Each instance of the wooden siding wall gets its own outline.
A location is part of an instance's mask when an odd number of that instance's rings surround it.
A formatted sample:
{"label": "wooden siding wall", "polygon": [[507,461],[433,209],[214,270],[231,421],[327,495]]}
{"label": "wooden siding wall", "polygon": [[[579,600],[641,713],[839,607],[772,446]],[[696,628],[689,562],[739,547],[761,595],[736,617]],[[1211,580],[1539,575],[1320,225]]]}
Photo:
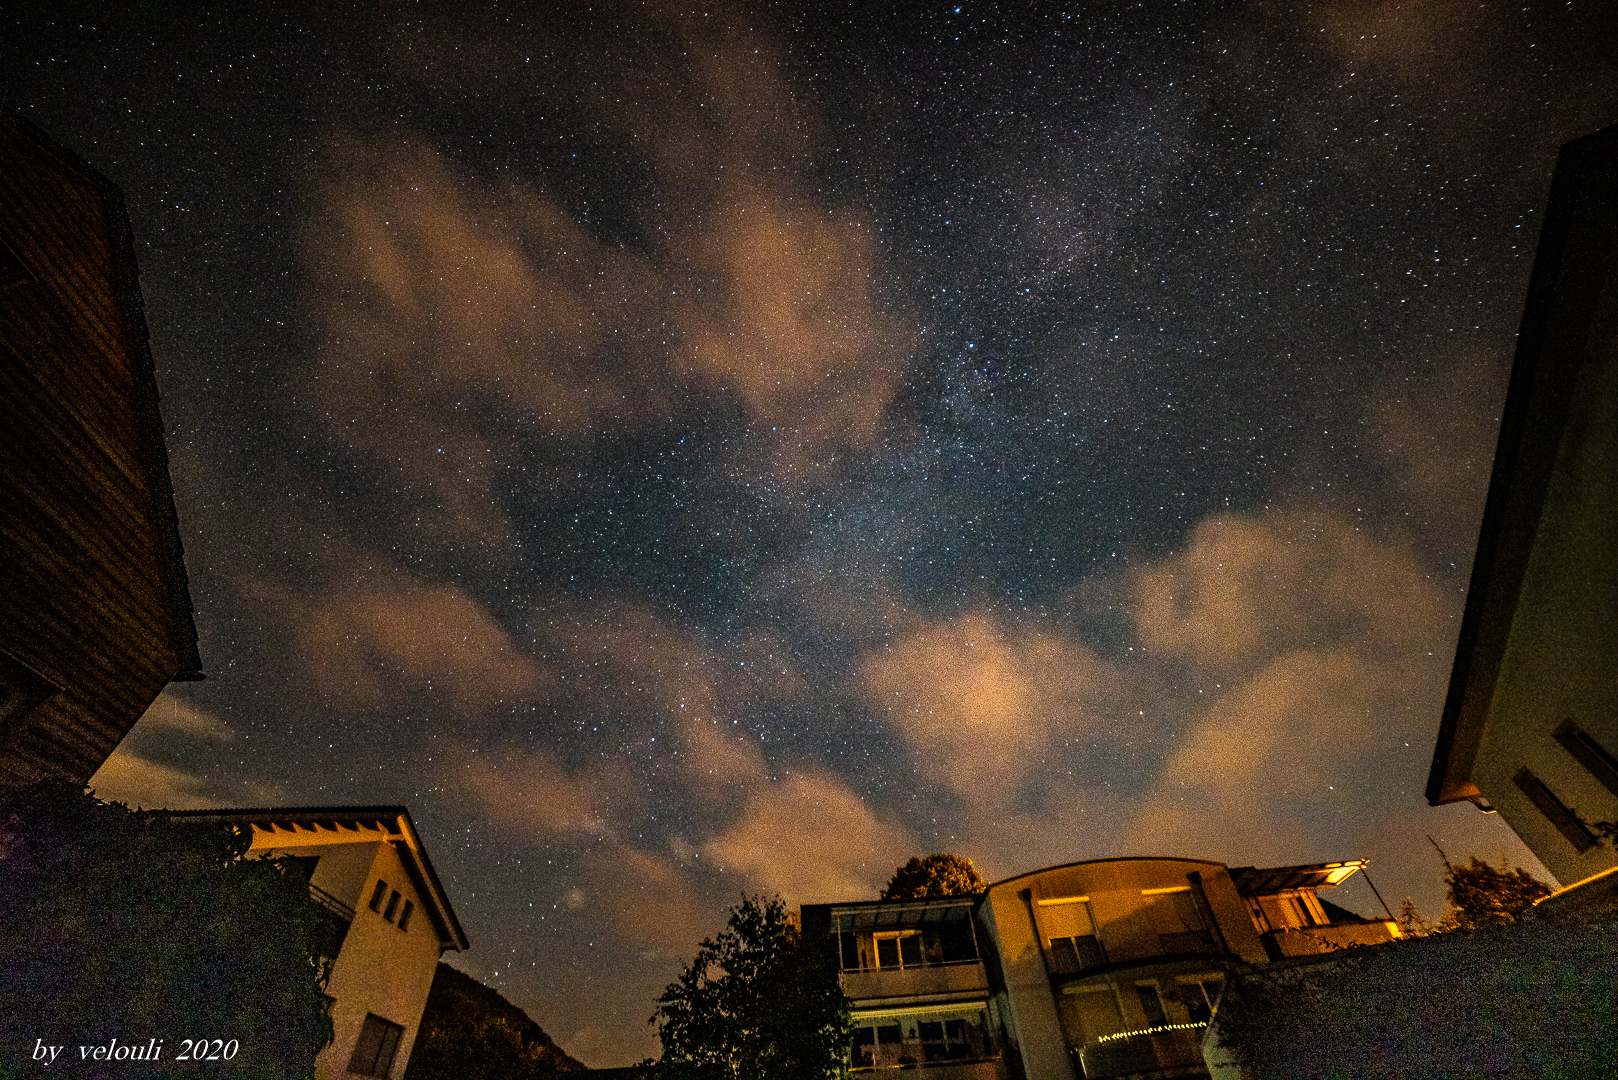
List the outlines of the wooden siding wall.
{"label": "wooden siding wall", "polygon": [[196,665],[188,592],[176,611],[177,543],[160,430],[154,456],[155,391],[138,298],[122,205],[115,188],[9,118],[0,114],[0,237],[27,275],[0,291],[0,648],[61,690],[0,733],[0,771],[13,781],[48,772],[85,782],[170,680]]}

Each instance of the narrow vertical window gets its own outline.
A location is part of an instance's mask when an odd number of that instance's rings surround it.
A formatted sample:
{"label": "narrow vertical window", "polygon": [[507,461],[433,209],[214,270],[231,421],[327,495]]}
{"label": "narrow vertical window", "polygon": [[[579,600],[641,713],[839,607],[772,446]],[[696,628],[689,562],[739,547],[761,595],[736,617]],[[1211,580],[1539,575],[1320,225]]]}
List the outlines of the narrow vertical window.
{"label": "narrow vertical window", "polygon": [[399,890],[393,890],[383,914],[387,921],[392,922],[400,904],[401,896]]}
{"label": "narrow vertical window", "polygon": [[413,902],[407,899],[400,914],[397,926],[402,931],[407,930],[409,921],[413,912],[414,906]]}
{"label": "narrow vertical window", "polygon": [[385,882],[379,879],[376,884],[369,902],[369,908],[373,911],[379,911],[382,900],[386,895],[388,886]]}
{"label": "narrow vertical window", "polygon": [[1618,761],[1586,731],[1570,721],[1563,721],[1553,733],[1554,738],[1610,792],[1618,796]]}
{"label": "narrow vertical window", "polygon": [[1524,767],[1513,778],[1514,783],[1523,793],[1581,854],[1597,845],[1597,838],[1552,791],[1530,770]]}

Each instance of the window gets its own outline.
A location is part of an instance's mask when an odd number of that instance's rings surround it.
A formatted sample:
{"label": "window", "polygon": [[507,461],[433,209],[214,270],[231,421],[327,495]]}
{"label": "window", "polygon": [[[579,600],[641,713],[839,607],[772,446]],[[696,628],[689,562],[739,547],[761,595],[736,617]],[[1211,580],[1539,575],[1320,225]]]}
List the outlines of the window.
{"label": "window", "polygon": [[395,889],[392,892],[383,915],[387,921],[392,922],[398,909],[401,898],[400,892]]}
{"label": "window", "polygon": [[406,931],[414,908],[413,902],[407,899],[405,902],[397,924],[398,928],[402,931]]}
{"label": "window", "polygon": [[874,935],[878,968],[911,968],[924,966],[921,932],[913,931],[882,932]]}
{"label": "window", "polygon": [[386,883],[379,879],[376,884],[371,898],[369,902],[369,908],[373,911],[379,911],[383,897],[386,895],[388,887]]}
{"label": "window", "polygon": [[1514,783],[1523,793],[1581,854],[1598,844],[1596,837],[1548,787],[1525,766],[1513,778]]}
{"label": "window", "polygon": [[1039,921],[1046,940],[1050,968],[1053,974],[1066,975],[1107,963],[1105,952],[1098,939],[1090,904],[1086,897],[1074,897],[1039,901]]}
{"label": "window", "polygon": [[1214,1003],[1222,986],[1222,979],[1205,979],[1197,981],[1181,983],[1179,987],[1181,1001],[1191,1022],[1205,1025],[1211,1017]]}
{"label": "window", "polygon": [[1555,739],[1609,791],[1618,796],[1618,761],[1586,731],[1570,721],[1563,721],[1553,733]]}
{"label": "window", "polygon": [[393,1059],[404,1030],[401,1026],[368,1013],[349,1064],[349,1072],[360,1075],[385,1077],[389,1075]]}
{"label": "window", "polygon": [[1167,1019],[1158,989],[1155,984],[1137,984],[1135,989],[1148,1027],[1155,1027],[1162,1026],[1167,1023]]}

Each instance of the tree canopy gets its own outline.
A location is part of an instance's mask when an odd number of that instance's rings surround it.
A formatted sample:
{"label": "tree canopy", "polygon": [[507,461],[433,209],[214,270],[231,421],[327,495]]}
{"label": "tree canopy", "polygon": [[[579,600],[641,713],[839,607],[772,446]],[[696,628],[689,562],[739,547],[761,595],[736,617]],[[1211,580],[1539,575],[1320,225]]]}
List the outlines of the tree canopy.
{"label": "tree canopy", "polygon": [[983,892],[988,887],[969,858],[946,853],[914,857],[897,869],[880,895],[881,900],[921,899],[972,895]]}
{"label": "tree canopy", "polygon": [[1552,889],[1522,868],[1510,869],[1504,861],[1498,869],[1472,855],[1468,866],[1455,866],[1446,862],[1446,878],[1450,909],[1435,927],[1438,931],[1478,929],[1509,924],[1531,909],[1536,901],[1550,893]]}
{"label": "tree canopy", "polygon": [[840,1075],[851,1035],[849,1004],[838,982],[838,964],[829,940],[805,940],[778,897],[765,901],[748,896],[731,910],[726,931],[703,942],[693,963],[663,992],[651,1021],[657,1025],[663,1055],[650,1072],[660,1080],[819,1080]]}
{"label": "tree canopy", "polygon": [[321,991],[334,948],[332,915],[309,898],[307,884],[275,862],[245,858],[250,836],[230,826],[182,822],[104,802],[60,781],[0,792],[0,1075],[30,1075],[36,1043],[59,1047],[76,1062],[80,1044],[104,1045],[113,1036],[125,1044],[163,1042],[158,1062],[119,1062],[120,1075],[191,1075],[176,1059],[182,1038],[237,1039],[228,1075],[273,1080],[312,1076],[315,1054],[332,1039]]}

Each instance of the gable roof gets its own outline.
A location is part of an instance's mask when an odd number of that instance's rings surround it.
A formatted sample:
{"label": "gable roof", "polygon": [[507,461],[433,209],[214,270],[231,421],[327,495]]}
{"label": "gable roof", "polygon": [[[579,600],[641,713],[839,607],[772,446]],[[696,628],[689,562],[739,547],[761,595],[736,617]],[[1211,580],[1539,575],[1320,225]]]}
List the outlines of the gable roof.
{"label": "gable roof", "polygon": [[284,807],[243,809],[158,811],[168,817],[245,826],[278,839],[283,832],[289,846],[326,842],[362,842],[367,832],[378,834],[396,849],[419,895],[427,902],[423,905],[438,934],[442,947],[463,951],[470,945],[405,806],[337,806],[333,807]]}

